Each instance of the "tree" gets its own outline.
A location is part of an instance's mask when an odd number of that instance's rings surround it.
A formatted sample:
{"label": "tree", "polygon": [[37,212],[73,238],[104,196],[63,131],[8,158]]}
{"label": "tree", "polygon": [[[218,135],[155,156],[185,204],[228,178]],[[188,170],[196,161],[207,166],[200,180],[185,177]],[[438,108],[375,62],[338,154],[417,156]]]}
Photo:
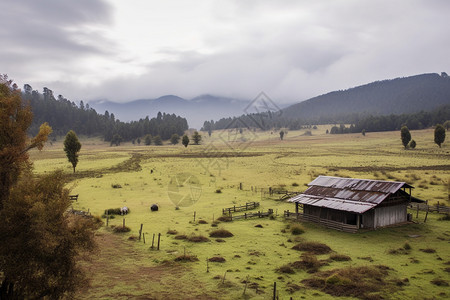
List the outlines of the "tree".
{"label": "tree", "polygon": [[149,134],[148,134],[144,137],[144,141],[145,145],[151,145],[152,140],[152,136]]}
{"label": "tree", "polygon": [[138,145],[140,145],[141,141],[140,137],[139,139],[138,137],[137,140]]}
{"label": "tree", "polygon": [[401,129],[401,137],[402,143],[405,149],[407,149],[409,143],[411,139],[411,135],[407,126],[403,126]]}
{"label": "tree", "polygon": [[45,297],[49,299],[59,299],[65,294],[72,294],[77,287],[85,284],[84,274],[78,262],[80,253],[94,250],[94,231],[100,226],[93,219],[75,215],[67,212],[71,205],[68,195],[68,190],[64,188],[65,182],[62,171],[57,172],[37,178],[32,175],[28,169],[12,190],[11,195],[5,202],[5,207],[0,213],[2,221],[0,225],[0,237],[2,241],[0,245],[0,274],[4,273],[0,290],[0,299],[41,299]]}
{"label": "tree", "polygon": [[122,140],[122,137],[120,135],[116,134],[114,134],[112,139],[110,143],[111,147],[113,145],[119,146]]}
{"label": "tree", "polygon": [[192,137],[193,140],[195,145],[199,145],[201,141],[202,137],[197,131],[195,131]]}
{"label": "tree", "polygon": [[279,134],[280,136],[280,140],[284,140],[283,139],[285,133],[282,129]]}
{"label": "tree", "polygon": [[367,135],[366,134],[366,130],[364,128],[361,133],[362,133],[363,136]]}
{"label": "tree", "polygon": [[190,141],[188,136],[186,135],[184,135],[182,139],[182,144],[186,147],[187,147]]}
{"label": "tree", "polygon": [[72,164],[74,173],[78,162],[78,152],[80,151],[81,147],[81,143],[80,143],[76,134],[74,131],[70,130],[67,134],[64,141],[64,150],[69,161]]}
{"label": "tree", "polygon": [[171,144],[175,145],[179,143],[180,138],[178,134],[177,135],[176,133],[172,135],[170,140],[171,142]]}
{"label": "tree", "polygon": [[27,153],[32,148],[42,149],[51,131],[50,127],[45,123],[40,126],[39,132],[31,141],[27,137],[27,131],[31,123],[32,115],[30,107],[22,103],[19,92],[5,75],[0,75],[0,218],[0,295],[0,299],[57,299],[65,295],[70,296],[77,287],[84,283],[83,274],[78,264],[80,251],[94,249],[93,230],[99,226],[90,220],[66,213],[71,204],[65,186],[62,171],[38,177],[33,176]]}
{"label": "tree", "polygon": [[155,136],[153,140],[155,145],[159,145],[158,146],[163,144],[162,141],[161,137],[158,135],[156,136]]}
{"label": "tree", "polygon": [[450,128],[450,120],[448,120],[443,123],[443,127],[448,131]]}
{"label": "tree", "polygon": [[38,134],[30,141],[27,135],[27,130],[32,122],[32,115],[31,108],[27,105],[23,105],[20,92],[12,82],[12,80],[8,80],[8,75],[0,75],[0,211],[2,210],[4,201],[8,198],[12,186],[16,183],[23,168],[27,165],[28,159],[28,151],[34,148],[42,149],[49,135],[52,131],[51,127],[46,123],[41,124]]}
{"label": "tree", "polygon": [[446,135],[445,129],[441,124],[437,124],[435,128],[434,135],[434,140],[437,145],[441,148],[441,144],[444,143],[445,139],[445,135]]}

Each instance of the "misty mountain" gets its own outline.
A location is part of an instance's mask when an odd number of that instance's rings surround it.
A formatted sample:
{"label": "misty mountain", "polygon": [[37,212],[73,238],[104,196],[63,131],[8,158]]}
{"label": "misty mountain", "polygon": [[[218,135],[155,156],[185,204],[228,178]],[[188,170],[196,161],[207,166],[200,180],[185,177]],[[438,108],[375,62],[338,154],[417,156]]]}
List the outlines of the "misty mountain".
{"label": "misty mountain", "polygon": [[90,101],[89,105],[101,114],[107,111],[114,114],[116,118],[122,121],[129,121],[136,120],[147,117],[155,117],[158,112],[162,112],[179,115],[185,117],[188,121],[189,127],[200,129],[206,119],[211,120],[216,120],[225,117],[242,115],[246,106],[248,105],[248,101],[244,101],[230,98],[220,97],[209,95],[202,95],[189,100],[173,95],[168,95],[153,99],[142,99],[124,103],[119,103],[108,101]]}
{"label": "misty mountain", "polygon": [[345,90],[335,91],[306,100],[283,109],[283,118],[317,121],[323,119],[329,120],[351,114],[381,115],[400,114],[407,114],[422,111],[430,111],[438,107],[446,104],[450,104],[450,78],[445,72],[440,75],[436,74],[423,74],[414,76],[374,82]]}

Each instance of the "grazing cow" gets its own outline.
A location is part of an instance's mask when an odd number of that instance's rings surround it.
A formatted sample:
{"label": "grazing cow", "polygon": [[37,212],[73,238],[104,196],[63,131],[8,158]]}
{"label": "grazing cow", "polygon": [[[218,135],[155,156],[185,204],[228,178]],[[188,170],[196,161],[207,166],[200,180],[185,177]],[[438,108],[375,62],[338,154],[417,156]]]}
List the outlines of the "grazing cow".
{"label": "grazing cow", "polygon": [[121,215],[125,215],[128,214],[129,210],[128,207],[125,206],[120,208],[120,213]]}
{"label": "grazing cow", "polygon": [[150,211],[158,211],[159,208],[157,204],[153,204],[150,209],[152,210]]}

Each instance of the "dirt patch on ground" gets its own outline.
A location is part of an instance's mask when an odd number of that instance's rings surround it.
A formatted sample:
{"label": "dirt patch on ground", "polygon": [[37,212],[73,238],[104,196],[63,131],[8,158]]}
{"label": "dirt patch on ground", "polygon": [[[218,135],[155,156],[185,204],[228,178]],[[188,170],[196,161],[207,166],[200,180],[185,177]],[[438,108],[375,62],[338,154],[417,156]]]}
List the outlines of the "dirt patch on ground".
{"label": "dirt patch on ground", "polygon": [[75,296],[76,299],[97,299],[101,298],[122,299],[217,299],[207,294],[199,289],[193,291],[192,286],[202,287],[202,283],[198,282],[190,282],[191,289],[176,280],[171,280],[171,278],[180,278],[190,272],[190,267],[172,262],[166,262],[156,265],[152,264],[151,253],[142,250],[133,246],[134,241],[129,241],[124,237],[105,232],[97,235],[96,239],[99,245],[97,253],[91,256],[89,262],[83,263],[83,266],[91,282],[91,286],[79,291]]}

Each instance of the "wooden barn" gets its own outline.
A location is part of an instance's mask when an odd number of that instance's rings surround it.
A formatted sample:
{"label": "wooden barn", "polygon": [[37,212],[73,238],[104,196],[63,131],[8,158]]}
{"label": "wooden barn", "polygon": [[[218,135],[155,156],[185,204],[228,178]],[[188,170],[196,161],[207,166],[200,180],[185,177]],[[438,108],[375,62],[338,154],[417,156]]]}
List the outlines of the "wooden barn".
{"label": "wooden barn", "polygon": [[[308,184],[308,189],[303,193],[293,197],[287,200],[296,204],[295,214],[291,214],[287,211],[287,216],[292,216],[309,221],[320,223],[328,227],[350,232],[355,232],[361,228],[374,229],[407,221],[407,206],[411,200],[411,191],[413,187],[404,182],[358,179],[324,176],[320,176]],[[302,213],[299,208],[303,208]]]}

